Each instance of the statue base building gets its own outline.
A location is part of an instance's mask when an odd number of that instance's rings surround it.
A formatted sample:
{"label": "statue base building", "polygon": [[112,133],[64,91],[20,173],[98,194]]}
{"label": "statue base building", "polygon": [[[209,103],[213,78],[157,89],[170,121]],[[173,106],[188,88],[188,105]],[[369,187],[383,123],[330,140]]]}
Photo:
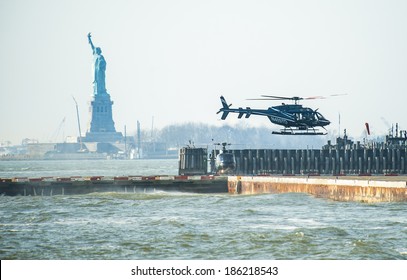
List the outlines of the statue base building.
{"label": "statue base building", "polygon": [[124,138],[121,132],[116,132],[114,122],[112,116],[112,109],[113,101],[111,101],[109,93],[100,93],[94,94],[90,103],[89,111],[90,113],[90,121],[86,135],[82,140],[84,142],[103,142],[107,143],[112,142],[121,142]]}
{"label": "statue base building", "polygon": [[122,142],[124,138],[121,132],[87,132],[85,137],[81,140],[84,142],[100,142],[107,143],[118,142]]}

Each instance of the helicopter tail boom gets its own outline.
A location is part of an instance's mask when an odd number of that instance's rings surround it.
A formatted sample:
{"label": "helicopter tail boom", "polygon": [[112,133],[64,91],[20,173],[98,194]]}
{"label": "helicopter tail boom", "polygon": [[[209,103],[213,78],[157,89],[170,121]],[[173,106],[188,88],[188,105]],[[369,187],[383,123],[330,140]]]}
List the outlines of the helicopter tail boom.
{"label": "helicopter tail boom", "polygon": [[225,120],[229,113],[236,113],[238,114],[238,118],[240,119],[244,116],[245,118],[249,118],[252,114],[255,115],[266,115],[268,110],[254,110],[249,107],[243,108],[242,107],[236,108],[229,108],[233,105],[231,104],[228,105],[224,97],[222,96],[220,97],[222,105],[222,106],[217,113],[218,115],[221,111],[222,113],[221,120]]}

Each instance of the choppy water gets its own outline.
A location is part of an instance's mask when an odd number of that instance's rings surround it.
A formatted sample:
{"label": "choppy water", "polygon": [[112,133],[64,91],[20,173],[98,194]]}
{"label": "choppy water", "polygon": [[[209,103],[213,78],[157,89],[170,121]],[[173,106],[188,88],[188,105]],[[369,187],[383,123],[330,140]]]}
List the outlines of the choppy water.
{"label": "choppy water", "polygon": [[[38,197],[0,197],[0,259],[7,259],[407,259],[407,203],[390,203],[368,204],[349,202],[338,202],[317,198],[304,194],[238,195],[220,194],[194,194],[158,192],[149,194],[109,193],[68,196]],[[176,174],[177,161],[132,161],[52,162],[37,162],[24,172],[20,166],[27,166],[25,162],[0,163],[0,178],[10,173],[19,176],[41,176],[45,173],[55,175],[78,175],[71,172],[85,172],[81,175]],[[90,163],[93,168],[86,173],[83,166]]]}
{"label": "choppy water", "polygon": [[27,161],[0,161],[0,178],[15,177],[28,177],[51,176],[59,176],[63,177],[70,176],[111,176],[134,175],[176,175],[178,172],[178,160],[29,160]]}

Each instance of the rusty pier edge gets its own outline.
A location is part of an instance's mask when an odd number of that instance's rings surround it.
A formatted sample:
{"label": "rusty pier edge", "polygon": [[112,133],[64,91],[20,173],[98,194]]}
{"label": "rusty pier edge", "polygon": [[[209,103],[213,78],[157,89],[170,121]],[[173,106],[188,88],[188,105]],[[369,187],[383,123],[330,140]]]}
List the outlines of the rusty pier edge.
{"label": "rusty pier edge", "polygon": [[407,192],[406,181],[401,179],[394,180],[387,180],[384,178],[359,179],[325,178],[294,177],[276,176],[228,176],[228,192],[232,194],[251,194],[274,193],[307,193],[318,197],[340,201],[351,201],[372,203],[381,202],[407,202]]}

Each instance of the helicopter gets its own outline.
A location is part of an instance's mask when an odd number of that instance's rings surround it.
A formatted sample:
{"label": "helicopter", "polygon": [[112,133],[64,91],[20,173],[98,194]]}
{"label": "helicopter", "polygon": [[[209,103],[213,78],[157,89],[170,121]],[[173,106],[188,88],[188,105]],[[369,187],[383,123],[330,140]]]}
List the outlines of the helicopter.
{"label": "helicopter", "polygon": [[[290,100],[294,101],[294,104],[284,104],[267,108],[268,109],[252,109],[249,107],[230,108],[233,104],[228,104],[223,96],[220,97],[222,106],[217,113],[218,114],[222,112],[221,120],[225,120],[229,113],[238,113],[238,117],[239,119],[243,117],[248,118],[253,115],[267,116],[272,123],[285,127],[279,131],[272,131],[272,134],[287,135],[326,135],[326,131],[325,126],[329,125],[330,121],[325,118],[322,114],[318,112],[318,109],[314,110],[310,108],[304,107],[297,102],[304,99],[323,99],[326,97],[318,96],[305,98],[299,97],[288,97],[265,95],[261,95],[262,98],[252,99],[247,100]],[[325,131],[318,130],[318,127],[322,127]],[[337,94],[332,96],[343,95],[341,94]]]}
{"label": "helicopter", "polygon": [[215,157],[216,151],[216,150],[213,151],[213,155],[211,155],[211,166],[212,172],[213,172],[219,175],[222,174],[232,174],[235,170],[236,166],[236,162],[234,154],[227,150],[225,146],[230,145],[232,144],[224,142],[222,143],[214,143],[215,147],[218,146],[216,145],[222,146],[222,150]]}

